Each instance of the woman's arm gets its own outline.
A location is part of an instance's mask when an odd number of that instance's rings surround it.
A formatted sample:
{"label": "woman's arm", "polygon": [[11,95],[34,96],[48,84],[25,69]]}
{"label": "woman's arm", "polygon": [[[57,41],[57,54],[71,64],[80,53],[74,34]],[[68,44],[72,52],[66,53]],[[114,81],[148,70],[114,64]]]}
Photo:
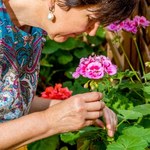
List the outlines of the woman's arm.
{"label": "woman's arm", "polygon": [[51,100],[47,99],[37,96],[35,96],[32,102],[30,109],[30,113],[42,111],[48,109],[46,108],[50,108],[48,107],[56,104],[62,102],[62,100]]}
{"label": "woman's arm", "polygon": [[[102,97],[101,93],[95,92],[91,92],[89,93],[79,94],[71,97],[68,99],[50,107],[47,109],[43,111],[32,113],[15,120],[9,121],[5,123],[1,123],[0,126],[0,134],[1,132],[0,141],[0,149],[14,149],[32,142],[55,134],[78,130],[86,126],[90,125],[95,124],[95,120],[99,120],[97,119],[102,116],[105,109],[105,104],[101,101]],[[104,112],[104,117],[106,121],[106,127],[109,126],[109,130],[113,133],[109,135],[112,136],[115,131],[114,127],[116,126],[116,122],[114,116],[115,114],[108,110]]]}
{"label": "woman's arm", "polygon": [[[1,132],[0,141],[0,148],[1,150],[10,149],[14,149],[31,142],[37,140],[35,139],[40,139],[40,136],[44,137],[43,136],[47,131],[49,127],[45,119],[44,113],[42,112],[38,112],[36,113],[30,114],[14,120],[3,123],[0,124],[0,134]],[[52,135],[56,133],[52,131],[49,135]]]}

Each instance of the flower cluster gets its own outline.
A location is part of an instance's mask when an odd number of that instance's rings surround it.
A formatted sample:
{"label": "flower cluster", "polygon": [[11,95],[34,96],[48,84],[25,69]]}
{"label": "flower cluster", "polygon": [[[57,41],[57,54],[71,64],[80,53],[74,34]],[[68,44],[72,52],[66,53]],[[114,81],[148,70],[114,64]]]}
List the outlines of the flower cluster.
{"label": "flower cluster", "polygon": [[67,87],[63,88],[62,89],[62,84],[55,84],[55,86],[54,87],[50,86],[46,88],[44,92],[41,93],[41,95],[43,98],[54,99],[63,100],[68,98],[72,95],[72,91],[70,91]]}
{"label": "flower cluster", "polygon": [[116,74],[117,70],[117,69],[116,65],[112,64],[112,63],[109,58],[102,55],[98,56],[90,56],[87,58],[81,58],[80,61],[79,65],[76,69],[76,71],[72,74],[74,78],[78,78],[80,75],[84,77],[86,77],[90,79],[98,79],[102,78],[105,74],[113,75]]}
{"label": "flower cluster", "polygon": [[139,27],[143,27],[144,28],[149,26],[150,25],[150,21],[149,21],[143,16],[136,16],[132,19],[134,20],[129,19],[129,18],[123,21],[118,23],[119,22],[115,22],[111,24],[108,26],[107,27],[108,30],[112,31],[117,32],[121,30],[126,30],[124,31],[130,32],[134,34],[136,34],[138,30]]}

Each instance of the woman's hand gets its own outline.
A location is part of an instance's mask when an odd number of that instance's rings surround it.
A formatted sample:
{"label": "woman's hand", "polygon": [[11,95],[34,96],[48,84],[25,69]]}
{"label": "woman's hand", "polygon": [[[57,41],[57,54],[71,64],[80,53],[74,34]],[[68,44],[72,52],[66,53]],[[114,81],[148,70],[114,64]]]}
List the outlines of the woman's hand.
{"label": "woman's hand", "polygon": [[[103,110],[105,106],[104,102],[102,100],[101,102],[102,96],[103,95],[98,92],[91,92],[89,93],[79,94],[71,97],[64,101],[60,103],[54,105],[45,111],[46,120],[48,124],[50,130],[55,130],[54,132],[58,133],[62,133],[70,131],[75,131],[87,126],[94,124],[97,119],[103,115]],[[106,120],[109,120],[107,116],[106,114]]]}

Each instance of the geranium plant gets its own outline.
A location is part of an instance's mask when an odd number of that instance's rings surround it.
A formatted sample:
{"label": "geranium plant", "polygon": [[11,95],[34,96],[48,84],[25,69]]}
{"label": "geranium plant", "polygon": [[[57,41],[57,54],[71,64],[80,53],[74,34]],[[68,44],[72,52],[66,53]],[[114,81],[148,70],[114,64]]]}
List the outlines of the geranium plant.
{"label": "geranium plant", "polygon": [[[150,23],[145,17],[141,16],[135,16],[132,20],[128,19],[121,22],[116,22],[107,27],[107,30],[113,31],[114,38],[112,42],[115,45],[119,46],[123,52],[126,59],[130,67],[128,70],[123,71],[113,63],[111,61],[107,56],[93,54],[87,57],[81,57],[78,67],[74,71],[72,75],[75,80],[73,86],[71,81],[63,84],[68,86],[73,92],[68,92],[68,89],[63,89],[61,84],[57,84],[53,87],[47,87],[45,91],[42,94],[43,97],[48,98],[61,99],[65,99],[69,95],[78,93],[87,89],[90,91],[97,91],[103,93],[103,99],[108,107],[115,111],[117,115],[118,119],[118,124],[116,133],[113,139],[107,136],[107,131],[99,127],[91,126],[87,127],[75,132],[70,132],[57,135],[51,137],[38,142],[35,144],[31,145],[32,148],[37,150],[41,148],[47,150],[73,150],[71,149],[80,150],[146,150],[150,149],[150,73],[146,73],[144,69],[147,67],[150,67],[150,62],[143,62],[141,57],[140,52],[136,38],[136,34],[140,28],[147,28],[150,24]],[[122,45],[120,36],[119,32],[127,32],[132,38],[134,42],[138,55],[140,63],[142,69],[142,73],[134,69],[126,54],[126,51]],[[79,49],[78,53],[82,51]],[[75,90],[73,87],[74,84]]]}

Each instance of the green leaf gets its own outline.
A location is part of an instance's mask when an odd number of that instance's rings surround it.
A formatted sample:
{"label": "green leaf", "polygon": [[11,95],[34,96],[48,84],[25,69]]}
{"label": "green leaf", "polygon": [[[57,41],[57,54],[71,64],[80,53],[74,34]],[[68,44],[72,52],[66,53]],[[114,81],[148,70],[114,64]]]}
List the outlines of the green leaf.
{"label": "green leaf", "polygon": [[129,127],[126,129],[124,129],[122,133],[125,135],[138,137],[142,137],[144,139],[148,142],[150,143],[150,127],[149,129],[145,129],[142,127],[138,127],[132,126],[134,127]]}
{"label": "green leaf", "polygon": [[79,41],[73,38],[69,38],[68,40],[62,43],[60,43],[60,48],[64,50],[71,50],[77,47]]}
{"label": "green leaf", "polygon": [[69,69],[64,72],[65,76],[69,79],[73,79],[72,73],[73,73],[75,69],[73,68],[71,68]]}
{"label": "green leaf", "polygon": [[71,89],[72,87],[73,86],[71,81],[65,81],[67,82],[63,82],[63,87],[68,87],[68,89]]}
{"label": "green leaf", "polygon": [[89,140],[84,140],[82,145],[81,146],[76,149],[78,150],[89,150],[90,142]]}
{"label": "green leaf", "polygon": [[60,134],[60,137],[63,142],[68,143],[71,145],[74,145],[75,144],[77,139],[82,136],[86,133],[86,134],[90,132],[91,133],[97,131],[99,131],[101,129],[97,127],[92,127],[88,126],[90,127],[86,127],[82,129],[77,132],[71,132]]}
{"label": "green leaf", "polygon": [[75,142],[77,138],[81,137],[80,136],[80,132],[75,133],[69,132],[67,133],[60,134],[60,137],[63,142],[68,143],[71,145],[73,145],[77,143]]}
{"label": "green leaf", "polygon": [[150,104],[142,104],[144,105],[139,105],[134,107],[133,110],[134,112],[135,110],[137,114],[138,112],[142,114],[142,115],[146,115],[150,114]]}
{"label": "green leaf", "polygon": [[92,44],[95,44],[92,46],[96,46],[101,44],[103,40],[97,36],[94,36],[90,37],[92,36],[87,36],[88,41]]}
{"label": "green leaf", "polygon": [[123,136],[120,136],[116,142],[112,144],[108,145],[107,150],[145,150],[145,149],[148,145],[147,143],[143,138],[139,137],[130,136],[126,135],[121,135]]}
{"label": "green leaf", "polygon": [[52,66],[54,65],[50,64],[49,63],[46,59],[42,59],[40,62],[41,67],[42,66],[49,67],[54,67]]}
{"label": "green leaf", "polygon": [[103,27],[100,26],[97,31],[96,34],[96,36],[101,37],[99,38],[105,39],[106,35],[106,32]]}
{"label": "green leaf", "polygon": [[59,43],[56,42],[52,40],[47,40],[44,45],[44,47],[42,51],[42,54],[51,54],[57,51],[60,47]]}
{"label": "green leaf", "polygon": [[143,88],[144,96],[147,101],[150,101],[150,85],[145,86]]}
{"label": "green leaf", "polygon": [[64,54],[58,57],[58,61],[59,63],[64,65],[72,61],[73,60],[73,56],[72,55],[68,53],[64,53]]}
{"label": "green leaf", "polygon": [[84,92],[89,92],[89,89],[88,88],[84,88],[81,84],[81,83],[76,80],[74,83],[73,90],[72,88],[73,92],[73,95],[77,94],[86,93]]}
{"label": "green leaf", "polygon": [[130,82],[124,82],[120,84],[119,87],[121,89],[127,88],[130,89],[139,89],[143,88],[143,85],[140,83],[135,83],[137,84]]}
{"label": "green leaf", "polygon": [[144,86],[143,89],[144,92],[149,94],[150,96],[150,85],[148,86]]}
{"label": "green leaf", "polygon": [[32,143],[28,145],[28,150],[56,150],[59,144],[59,135],[54,135],[56,136],[52,136],[38,141]]}
{"label": "green leaf", "polygon": [[68,150],[68,147],[65,146],[60,149],[61,150]]}
{"label": "green leaf", "polygon": [[145,74],[144,78],[147,78],[145,79],[150,80],[150,73],[146,73],[148,74]]}
{"label": "green leaf", "polygon": [[87,56],[91,54],[92,53],[92,49],[86,48],[86,47],[82,49],[77,49],[74,51],[74,55],[78,58],[86,57]]}
{"label": "green leaf", "polygon": [[137,118],[142,117],[142,113],[136,111],[130,110],[118,110],[119,114],[123,115],[124,119],[127,119],[125,120],[129,119],[133,120],[131,119],[135,120],[133,119],[139,119]]}
{"label": "green leaf", "polygon": [[132,71],[127,69],[128,70],[124,70],[126,71],[124,72],[126,77],[130,77],[129,78],[134,76],[136,73],[136,71]]}

